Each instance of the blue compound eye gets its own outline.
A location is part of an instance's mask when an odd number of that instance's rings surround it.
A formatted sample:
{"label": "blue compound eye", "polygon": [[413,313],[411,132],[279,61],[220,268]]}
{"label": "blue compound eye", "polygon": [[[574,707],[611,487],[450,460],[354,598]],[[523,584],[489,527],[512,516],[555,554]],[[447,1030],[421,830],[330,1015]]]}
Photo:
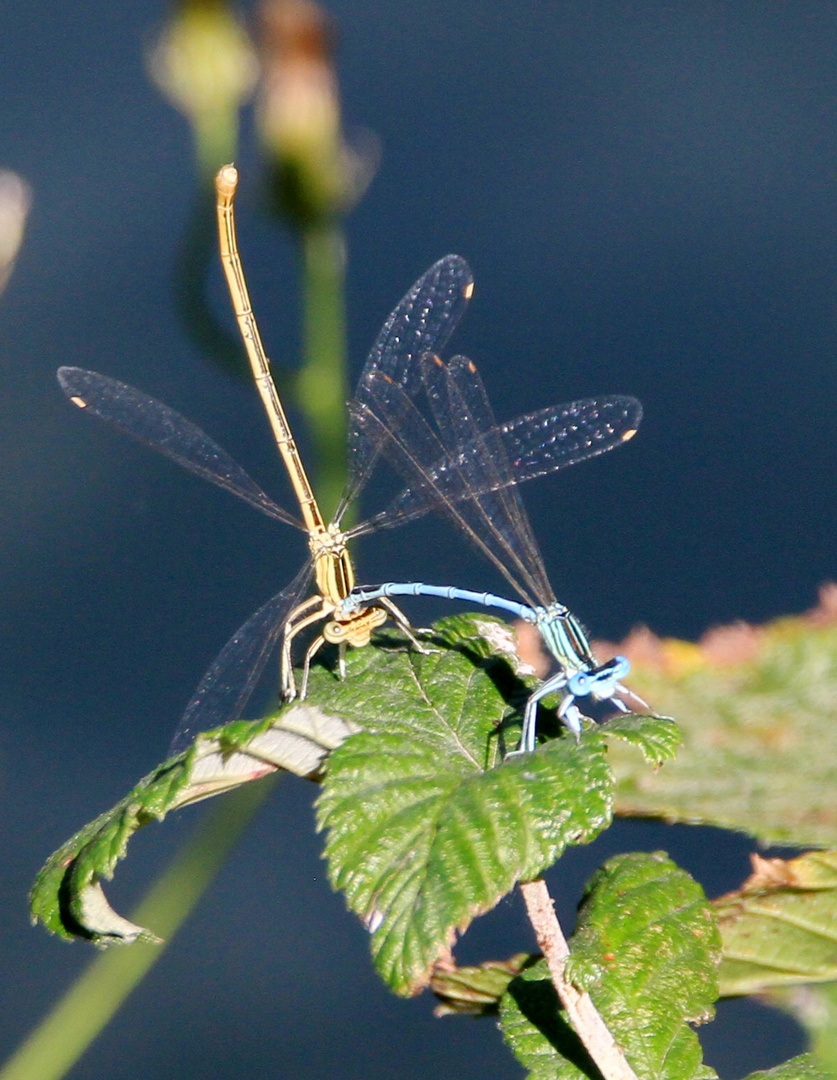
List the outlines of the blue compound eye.
{"label": "blue compound eye", "polygon": [[569,692],[575,696],[586,696],[590,691],[590,686],[592,681],[587,672],[578,672],[569,679],[567,685]]}

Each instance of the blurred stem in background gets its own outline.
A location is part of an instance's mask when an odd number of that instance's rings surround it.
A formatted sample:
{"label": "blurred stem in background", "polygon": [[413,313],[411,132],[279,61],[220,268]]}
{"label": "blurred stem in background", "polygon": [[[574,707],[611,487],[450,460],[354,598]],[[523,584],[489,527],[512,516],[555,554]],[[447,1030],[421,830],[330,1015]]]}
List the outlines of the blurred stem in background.
{"label": "blurred stem in background", "polygon": [[[141,941],[129,946],[115,946],[95,959],[0,1070],[0,1080],[60,1080],[81,1057],[163,953],[165,941],[154,945]],[[166,871],[160,875],[131,917],[137,921],[145,920],[169,940],[188,916],[224,862],[230,850],[275,785],[270,779],[241,786],[204,818],[195,835],[184,844]]]}
{"label": "blurred stem in background", "polygon": [[[305,280],[303,322],[305,362],[297,378],[297,403],[307,420],[314,450],[315,476],[319,502],[327,520],[331,520],[345,485],[347,473],[346,451],[348,383],[347,376],[344,298],[344,247],[341,230],[325,225],[307,229],[301,238]],[[351,525],[351,507],[345,519]]]}
{"label": "blurred stem in background", "polygon": [[374,172],[377,154],[352,151],[342,139],[338,88],[333,65],[333,26],[327,14],[310,0],[264,0],[260,9],[260,48],[262,72],[257,104],[258,129],[268,158],[270,182],[274,204],[299,238],[303,283],[303,365],[297,380],[297,405],[308,421],[313,446],[318,499],[328,520],[336,507],[346,479],[346,402],[348,398],[344,307],[345,243],[341,220],[361,196]]}
{"label": "blurred stem in background", "polygon": [[[319,498],[329,516],[344,485],[347,393],[344,298],[345,244],[340,221],[364,192],[377,164],[377,147],[370,137],[362,152],[351,151],[341,139],[339,99],[332,64],[332,33],[329,19],[309,0],[274,0],[261,8],[262,76],[258,96],[259,131],[268,156],[272,202],[292,229],[299,243],[303,301],[304,363],[296,379],[296,404],[309,423]],[[206,299],[206,275],[217,260],[213,179],[218,168],[238,157],[238,112],[256,84],[258,67],[246,30],[222,0],[180,0],[147,60],[152,79],[192,126],[199,181],[196,208],[181,252],[175,298],[188,328],[201,349],[230,368],[250,372],[240,345],[217,319]],[[160,946],[141,944],[114,950],[94,961],[0,1073],[0,1080],[57,1080],[71,1068],[162,953]],[[222,865],[230,848],[273,784],[250,784],[212,809],[191,841],[151,888],[135,917],[170,939]]]}
{"label": "blurred stem in background", "polygon": [[258,64],[245,27],[222,0],[181,0],[174,9],[156,43],[147,55],[147,67],[152,81],[175,108],[186,116],[192,128],[198,171],[202,189],[212,190],[214,174],[220,166],[234,157],[239,144],[239,109],[253,92],[258,76]]}
{"label": "blurred stem in background", "polygon": [[214,202],[214,176],[220,166],[235,159],[239,143],[239,117],[241,106],[251,97],[258,79],[258,62],[246,28],[222,0],[179,0],[157,40],[145,58],[150,78],[168,101],[185,116],[192,130],[198,184],[193,207],[177,256],[173,280],[175,305],[179,318],[199,351],[242,380],[250,376],[238,334],[229,330],[208,300],[206,285],[208,272],[217,264],[217,245]]}

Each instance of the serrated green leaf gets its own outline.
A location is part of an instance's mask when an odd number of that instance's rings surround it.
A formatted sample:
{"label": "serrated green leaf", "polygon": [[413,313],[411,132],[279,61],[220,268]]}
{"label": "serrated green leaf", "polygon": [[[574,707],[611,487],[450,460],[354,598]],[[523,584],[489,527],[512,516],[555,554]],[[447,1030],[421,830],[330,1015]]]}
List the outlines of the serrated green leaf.
{"label": "serrated green leaf", "polygon": [[675,724],[660,718],[625,716],[603,728],[588,728],[580,744],[567,735],[546,744],[536,755],[508,759],[499,769],[503,738],[512,719],[511,743],[517,743],[519,710],[510,712],[508,700],[523,702],[529,686],[518,686],[520,668],[509,627],[493,617],[458,616],[436,624],[434,641],[444,647],[425,656],[403,646],[403,639],[391,634],[392,652],[363,651],[350,657],[349,676],[341,685],[323,671],[312,674],[311,696],[330,691],[329,707],[365,729],[331,757],[318,809],[320,827],[329,829],[326,851],[333,886],[345,892],[349,904],[373,930],[372,952],[381,975],[400,993],[412,993],[426,985],[432,965],[475,916],[493,906],[518,880],[531,878],[554,861],[568,843],[587,842],[609,821],[610,776],[603,739],[629,741],[656,764],[671,756],[679,738]]}
{"label": "serrated green leaf", "polygon": [[635,656],[629,684],[659,711],[675,716],[685,738],[676,762],[653,776],[622,751],[614,753],[614,770],[619,778],[616,796],[616,813],[660,816],[672,821],[710,824],[745,832],[765,843],[783,843],[798,846],[837,846],[837,801],[831,796],[837,786],[837,625],[810,618],[785,619],[765,627],[725,627],[730,643],[724,650],[715,643],[704,648],[680,642],[651,640],[638,650],[658,657],[654,664]]}
{"label": "serrated green leaf", "polygon": [[789,861],[753,857],[755,871],[740,890],[714,901],[723,940],[723,962],[721,968],[721,990],[724,995],[755,993],[775,987],[802,983],[837,980],[837,851],[809,853]]}
{"label": "serrated green leaf", "polygon": [[279,716],[256,722],[231,724],[217,733],[202,734],[188,752],[166,762],[142,779],[122,801],[79,831],[51,856],[36,878],[30,898],[31,919],[64,938],[83,936],[99,945],[156,939],[153,933],[122,918],[109,907],[100,883],[111,878],[118,861],[125,857],[128,842],[135,831],[154,820],[161,821],[167,813],[282,769],[307,777],[317,772],[326,754],[356,729],[350,724],[309,705],[295,705],[285,709]]}
{"label": "serrated green leaf", "polygon": [[[696,1080],[715,1076],[712,1070],[701,1064],[700,1045],[689,1024],[709,1020],[717,993],[717,966],[720,942],[710,906],[698,884],[663,855],[630,854],[611,859],[592,879],[580,910],[578,930],[572,939],[566,975],[577,988],[589,992],[610,1032],[623,1049],[636,1074],[646,1080]],[[573,1080],[595,1074],[583,1048],[565,1020],[545,964],[539,964],[512,982],[501,1010],[501,1026],[518,1059],[537,1077]]]}
{"label": "serrated green leaf", "polygon": [[682,735],[678,726],[670,717],[656,716],[647,717],[630,714],[618,714],[609,720],[601,729],[605,734],[616,741],[639,750],[644,762],[657,767],[674,759],[682,742]]}
{"label": "serrated green leaf", "polygon": [[803,1054],[769,1070],[755,1072],[749,1075],[745,1080],[834,1080],[834,1074],[821,1066],[813,1054]]}
{"label": "serrated green leaf", "polygon": [[[427,983],[433,965],[475,916],[491,908],[520,880],[531,879],[554,862],[568,844],[588,842],[609,822],[612,777],[607,759],[607,739],[630,739],[657,760],[666,755],[677,733],[670,722],[656,718],[626,717],[618,728],[589,726],[578,742],[567,733],[544,744],[533,754],[500,760],[501,725],[510,713],[506,698],[515,679],[505,656],[483,651],[484,636],[474,637],[474,619],[463,617],[436,625],[437,641],[454,640],[458,646],[424,655],[400,648],[376,655],[365,649],[354,658],[349,679],[331,686],[330,708],[365,729],[332,754],[318,805],[318,824],[328,831],[326,848],[331,882],[371,929],[373,957],[381,975],[399,994],[415,993]],[[479,630],[508,633],[497,621],[483,618]]]}
{"label": "serrated green leaf", "polygon": [[461,748],[469,739],[453,729],[447,746],[418,729],[409,740],[403,734],[363,733],[354,737],[332,755],[318,808],[320,826],[329,829],[326,850],[333,887],[344,892],[348,902],[372,930],[372,951],[378,971],[399,994],[416,993],[428,980],[433,963],[478,914],[488,910],[522,878],[530,879],[555,860],[569,843],[589,842],[609,821],[611,778],[605,755],[605,741],[598,732],[589,732],[579,745],[571,738],[556,740],[535,753],[487,771]]}
{"label": "serrated green leaf", "polygon": [[573,983],[589,992],[605,1017],[630,1016],[629,1028],[619,1032],[619,1040],[637,1072],[643,1076],[694,1076],[701,1060],[699,1043],[686,1022],[699,1024],[711,1019],[718,992],[717,969],[720,957],[720,938],[712,909],[699,884],[661,853],[653,855],[629,854],[613,857],[593,878],[581,906],[566,973]]}

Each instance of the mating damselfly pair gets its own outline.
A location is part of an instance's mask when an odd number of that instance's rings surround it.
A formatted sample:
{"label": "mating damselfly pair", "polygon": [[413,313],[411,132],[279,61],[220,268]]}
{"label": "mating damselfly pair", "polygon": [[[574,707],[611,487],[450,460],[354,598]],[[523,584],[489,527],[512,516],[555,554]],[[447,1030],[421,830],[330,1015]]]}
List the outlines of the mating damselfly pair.
{"label": "mating damselfly pair", "polygon": [[[440,357],[474,290],[468,263],[453,254],[438,261],[410,289],[387,319],[367,358],[349,407],[348,482],[332,522],[326,523],[315,498],[275,386],[252,309],[237,248],[233,205],[238,172],[226,165],[216,179],[220,250],[232,301],[255,380],[298,503],[302,522],[275,503],[219,445],[183,416],[143,392],[104,375],[77,368],[59,368],[59,383],[73,402],[272,517],[307,532],[310,558],[291,584],[272,597],[237,630],[201,680],[177,728],[171,750],[184,750],[197,734],[240,717],[274,649],[281,644],[280,687],[285,701],[298,695],[291,656],[296,638],[310,627],[320,627],[305,650],[298,696],[305,697],[310,663],[325,641],[338,646],[338,671],[343,675],[345,647],[367,645],[373,632],[391,617],[418,649],[423,648],[393,597],[423,595],[443,597],[506,611],[537,626],[558,668],[530,697],[526,705],[519,751],[535,750],[538,701],[550,694],[560,693],[559,717],[577,736],[582,727],[578,699],[611,700],[622,710],[628,662],[622,656],[597,665],[582,626],[555,597],[516,485],[602,453],[633,437],[642,416],[639,402],[628,396],[611,396],[549,407],[497,425],[475,364],[460,355],[445,363]],[[524,603],[453,587],[412,583],[357,587],[347,543],[360,536],[405,524],[433,510],[443,512],[501,572]],[[347,508],[359,495],[383,451],[408,484],[382,512],[347,530],[340,527]],[[431,413],[428,420],[417,404],[422,392]],[[316,592],[305,598],[313,577]]]}

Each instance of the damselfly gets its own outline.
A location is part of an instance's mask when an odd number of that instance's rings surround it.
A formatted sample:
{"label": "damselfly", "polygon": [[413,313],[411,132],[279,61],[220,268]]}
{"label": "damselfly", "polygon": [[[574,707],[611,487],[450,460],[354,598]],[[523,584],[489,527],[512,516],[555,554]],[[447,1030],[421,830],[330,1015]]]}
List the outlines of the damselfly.
{"label": "damselfly", "polygon": [[387,440],[387,458],[410,485],[394,504],[407,517],[412,507],[437,506],[494,564],[523,599],[525,604],[486,593],[421,583],[388,583],[377,587],[357,587],[342,607],[346,614],[385,597],[426,595],[502,609],[536,625],[559,668],[526,701],[519,751],[534,751],[538,701],[553,693],[561,692],[558,715],[577,736],[581,730],[581,715],[575,700],[585,697],[600,701],[610,698],[623,711],[626,705],[614,694],[627,691],[620,681],[630,670],[626,658],[619,656],[597,666],[584,630],[569,610],[555,599],[531,526],[515,485],[521,470],[529,475],[563,468],[632,438],[641,419],[641,406],[634,398],[608,398],[549,408],[518,422],[497,426],[481,379],[475,365],[465,357],[454,357],[447,366],[435,355],[420,360],[425,390],[435,421],[435,432],[409,399],[384,374],[371,377],[365,402],[351,404],[352,423],[376,443]]}
{"label": "damselfly", "polygon": [[[296,635],[320,620],[326,624],[305,653],[300,694],[304,697],[311,660],[325,640],[338,644],[341,672],[346,644],[364,645],[389,614],[409,633],[409,623],[387,597],[380,597],[372,608],[353,603],[351,611],[342,608],[355,582],[346,542],[381,528],[390,528],[425,514],[437,506],[437,492],[402,492],[386,511],[344,533],[339,526],[347,507],[358,497],[378,458],[387,436],[382,432],[368,432],[362,423],[351,423],[348,438],[349,480],[332,523],[325,525],[301,462],[272,379],[250,305],[237,250],[232,204],[238,174],[229,166],[220,171],[217,183],[221,250],[233,302],[260,392],[301,508],[303,524],[275,503],[221,447],[183,416],[148,395],[112,378],[77,368],[60,368],[58,378],[69,399],[188,469],[236,495],[269,516],[308,532],[311,558],[290,585],[270,599],[239,628],[204,675],[178,726],[171,749],[183,749],[197,733],[219,726],[240,716],[275,646],[282,640],[281,689],[286,700],[296,693],[290,652]],[[422,387],[420,357],[444,348],[473,292],[473,278],[465,260],[453,255],[440,260],[417,281],[387,319],[362,369],[351,411],[352,416],[366,415],[379,382],[401,389],[406,407]],[[512,465],[512,485],[559,467],[550,464],[551,426],[544,410],[498,428],[497,438],[510,438],[523,451]],[[586,452],[579,448],[576,461],[618,444],[634,410],[629,399],[613,398],[596,402]],[[458,471],[441,459],[437,464],[437,490],[445,498],[448,475],[455,482],[449,498],[460,499]],[[299,602],[314,575],[318,594]],[[461,447],[463,456],[482,453],[479,445]],[[388,417],[396,425],[400,404],[394,401]]]}

